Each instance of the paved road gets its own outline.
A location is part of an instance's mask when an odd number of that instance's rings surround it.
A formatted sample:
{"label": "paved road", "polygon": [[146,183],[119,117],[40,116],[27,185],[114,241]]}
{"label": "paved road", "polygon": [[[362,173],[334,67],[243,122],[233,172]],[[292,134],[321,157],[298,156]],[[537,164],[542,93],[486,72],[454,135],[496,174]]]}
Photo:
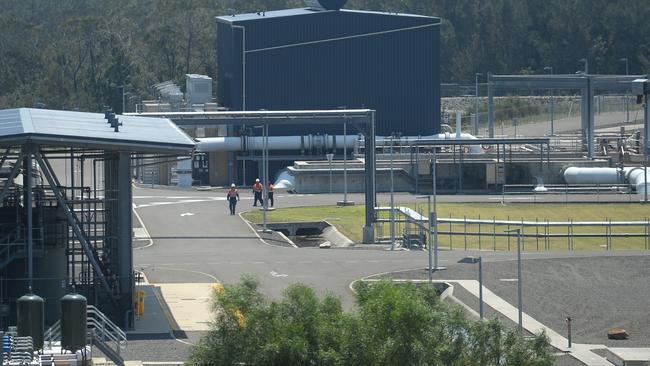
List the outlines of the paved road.
{"label": "paved road", "polygon": [[[313,286],[319,293],[334,292],[341,297],[346,308],[353,306],[353,298],[347,287],[352,280],[369,274],[423,267],[427,265],[427,253],[419,251],[397,251],[350,249],[339,249],[325,250],[310,248],[299,249],[266,245],[260,241],[255,232],[238,216],[228,216],[224,192],[210,192],[159,190],[138,188],[133,191],[137,210],[154,242],[151,247],[135,251],[134,258],[135,267],[143,269],[151,283],[161,283],[212,282],[216,277],[220,282],[231,283],[237,281],[243,274],[253,274],[260,280],[262,290],[269,295],[278,297],[289,284],[300,282]],[[277,206],[282,207],[333,203],[339,197],[327,195],[278,195]],[[469,253],[461,251],[442,251],[440,265],[450,265]],[[441,196],[440,201],[464,201],[491,200],[486,196]],[[486,261],[510,259],[511,253],[484,253]],[[563,257],[575,254],[561,252],[552,254],[544,253],[527,253],[525,257]],[[243,193],[239,208],[245,210],[252,201],[247,193]],[[417,200],[411,195],[398,195],[396,201],[400,203]],[[360,196],[353,195],[352,199],[361,201]]]}
{"label": "paved road", "polygon": [[[340,297],[346,309],[354,306],[354,298],[348,287],[352,280],[374,274],[400,271],[400,276],[426,277],[427,253],[420,251],[389,251],[377,249],[334,249],[296,248],[266,245],[240,217],[228,215],[224,191],[203,192],[160,189],[136,188],[133,193],[136,209],[153,240],[153,245],[134,252],[135,267],[143,269],[149,281],[155,284],[184,283],[237,282],[242,274],[253,274],[260,280],[262,292],[277,298],[288,285],[299,282],[312,286],[321,294],[331,292]],[[645,344],[649,335],[642,329],[648,325],[641,308],[648,290],[645,285],[640,287],[638,280],[647,264],[647,257],[636,261],[631,255],[647,255],[647,253],[615,252],[548,252],[523,254],[526,283],[524,299],[527,312],[562,335],[562,319],[567,314],[576,317],[576,341],[603,343],[604,328],[620,325],[633,329],[636,338],[623,346]],[[447,271],[438,272],[434,275],[440,279],[472,279],[476,275],[474,266],[456,263],[467,255],[480,255],[484,258],[488,287],[514,305],[514,282],[501,280],[513,277],[513,254],[508,252],[440,251],[440,265],[448,267]],[[285,207],[330,204],[340,199],[340,195],[289,195],[277,193],[276,207]],[[494,196],[439,196],[439,202],[493,202]],[[397,203],[424,202],[411,195],[401,194],[396,196]],[[253,199],[249,193],[242,192],[241,210],[248,210]],[[478,303],[472,296],[458,291],[457,296],[474,308]],[[557,364],[574,365],[574,360],[566,357]],[[351,195],[352,200],[362,202],[362,195]],[[619,317],[609,316],[620,309],[624,310]],[[616,275],[606,275],[622,268],[627,268]],[[617,301],[624,298],[626,305],[621,308]],[[386,195],[379,195],[380,202],[389,200]],[[618,200],[621,196],[609,195],[609,200]],[[627,282],[629,272],[637,280]],[[587,196],[575,196],[583,200],[594,199]],[[628,298],[631,288],[639,289]],[[556,200],[563,203],[564,195]],[[183,354],[187,354],[187,349],[182,347]]]}

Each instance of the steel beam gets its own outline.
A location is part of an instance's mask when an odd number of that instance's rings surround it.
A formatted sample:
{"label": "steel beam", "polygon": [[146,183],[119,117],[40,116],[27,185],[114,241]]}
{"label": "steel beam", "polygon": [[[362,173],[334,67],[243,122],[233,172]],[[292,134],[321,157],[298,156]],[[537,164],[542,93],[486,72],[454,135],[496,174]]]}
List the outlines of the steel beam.
{"label": "steel beam", "polygon": [[34,155],[41,168],[49,185],[52,189],[57,201],[64,212],[65,216],[75,235],[81,244],[82,248],[102,285],[109,294],[112,294],[112,290],[106,279],[96,258],[88,240],[84,234],[79,224],[79,220],[71,210],[65,201],[59,187],[55,184],[54,173],[50,171],[44,157],[38,151],[34,151]]}
{"label": "steel beam", "polygon": [[28,274],[28,284],[30,292],[33,287],[33,211],[32,207],[33,201],[33,195],[32,188],[33,184],[32,173],[32,161],[31,146],[27,145],[22,148],[26,153],[24,161],[25,167],[24,166],[25,175],[23,176],[24,194],[24,204],[26,208],[27,220],[27,240]]}
{"label": "steel beam", "polygon": [[364,135],[366,143],[364,151],[365,165],[365,224],[363,228],[363,243],[368,244],[374,243],[375,240],[373,224],[375,220],[376,194],[376,188],[375,184],[376,180],[375,143],[375,111],[371,111],[369,115],[370,119],[369,123],[366,123],[366,129]]}

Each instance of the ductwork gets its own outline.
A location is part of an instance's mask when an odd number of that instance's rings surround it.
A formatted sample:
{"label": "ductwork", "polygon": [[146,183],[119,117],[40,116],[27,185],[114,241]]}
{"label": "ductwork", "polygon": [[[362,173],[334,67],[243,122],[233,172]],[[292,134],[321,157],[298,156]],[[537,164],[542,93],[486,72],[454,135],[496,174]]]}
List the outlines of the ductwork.
{"label": "ductwork", "polygon": [[[364,141],[356,135],[310,135],[300,136],[268,136],[268,150],[296,150],[322,148],[327,149],[342,148],[344,145],[349,148],[353,148]],[[238,137],[219,137],[199,138],[196,147],[197,151],[202,152],[225,151],[238,151],[263,150],[264,146],[264,137],[260,136],[242,136]],[[477,139],[473,135],[464,133],[460,134],[441,133],[436,135],[428,136],[408,136],[396,138],[376,136],[376,145],[377,147],[388,145],[393,141],[395,145],[401,145],[406,146],[421,139],[431,140],[432,139]],[[483,149],[478,145],[470,145],[469,148],[471,154],[480,154],[484,153]]]}
{"label": "ductwork", "polygon": [[629,184],[635,187],[637,195],[645,195],[646,190],[650,189],[650,174],[646,174],[643,167],[610,168],[594,167],[569,167],[563,173],[566,184]]}

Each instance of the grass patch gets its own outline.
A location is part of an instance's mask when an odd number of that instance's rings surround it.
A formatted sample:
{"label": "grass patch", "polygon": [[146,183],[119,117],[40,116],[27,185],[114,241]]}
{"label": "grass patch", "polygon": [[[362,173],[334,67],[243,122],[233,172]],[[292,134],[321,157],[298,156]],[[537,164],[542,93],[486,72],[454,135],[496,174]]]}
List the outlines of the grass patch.
{"label": "grass patch", "polygon": [[[647,205],[637,204],[562,204],[541,204],[515,203],[504,206],[499,203],[439,203],[438,208],[438,218],[457,218],[521,221],[569,221],[645,221],[650,215],[650,209]],[[360,242],[365,215],[364,206],[339,207],[335,206],[306,207],[279,209],[267,213],[268,222],[321,221],[327,221],[336,226],[338,230],[356,242]],[[516,238],[484,236],[471,235],[471,233],[498,234],[508,229],[517,228],[521,226],[491,225],[470,225],[439,223],[439,244],[441,248],[464,249],[479,249],[516,250]],[[523,246],[526,251],[565,250],[571,247],[576,250],[605,250],[606,238],[574,237],[572,242],[565,237],[555,237],[545,242],[544,238],[537,238],[532,235],[545,233],[541,225],[537,227],[526,227]],[[648,239],[641,237],[611,237],[611,248],[615,250],[634,250],[645,249]],[[634,227],[615,227],[611,233],[626,233],[645,234],[647,229],[642,226]],[[574,227],[573,234],[593,234],[606,232],[605,227]],[[377,223],[376,233],[380,237],[388,237],[390,228],[388,223]],[[258,223],[262,221],[262,214],[258,211],[243,214],[246,219]],[[416,210],[426,216],[427,204],[418,203],[405,205]],[[567,234],[568,228],[564,226],[549,229],[551,234]],[[403,222],[397,225],[396,233],[401,233],[407,228]],[[449,235],[449,232],[461,233],[467,231],[468,235]],[[379,218],[388,218],[388,213],[380,213]]]}

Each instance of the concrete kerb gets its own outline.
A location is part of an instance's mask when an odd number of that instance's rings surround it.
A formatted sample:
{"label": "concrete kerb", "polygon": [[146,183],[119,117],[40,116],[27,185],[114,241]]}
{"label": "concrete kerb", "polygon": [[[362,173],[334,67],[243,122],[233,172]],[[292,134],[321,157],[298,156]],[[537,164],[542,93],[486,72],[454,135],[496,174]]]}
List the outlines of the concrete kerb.
{"label": "concrete kerb", "polygon": [[[257,237],[262,243],[268,246],[279,248],[294,249],[298,248],[291,240],[287,243],[293,246],[287,247],[279,245],[276,245],[268,243],[265,239],[260,236],[258,232],[253,226],[253,224],[242,216],[243,212],[239,212],[241,213],[238,213],[239,218],[242,220]],[[285,236],[283,237],[287,239],[288,240]]]}
{"label": "concrete kerb", "polygon": [[133,249],[140,250],[153,246],[153,241],[144,223],[139,215],[136,210],[136,206],[133,202],[132,204],[132,210],[142,229],[143,234],[145,235],[142,237],[149,241],[147,242],[149,243],[144,246],[135,248]]}
{"label": "concrete kerb", "polygon": [[[592,350],[599,349],[606,349],[607,347],[603,345],[593,344],[576,344],[575,342],[571,348],[566,347],[568,340],[556,332],[540,323],[529,315],[524,313],[524,329],[534,334],[540,332],[544,332],[549,339],[552,346],[564,353],[587,365],[596,365],[609,366],[613,364],[604,358],[592,352]],[[503,300],[483,285],[484,297],[486,304],[498,312],[516,322],[516,308]],[[453,287],[450,283],[457,283],[462,286],[471,294],[478,297],[478,281],[474,280],[433,280],[434,283],[447,283],[451,292],[446,297],[457,303],[467,310],[472,316],[479,317],[478,313],[462,302],[453,296]],[[354,287],[355,283],[361,281],[374,282],[382,280],[369,278],[390,274],[419,270],[420,268],[396,271],[384,272],[369,275],[353,281],[348,285],[351,292],[355,294],[357,293]],[[429,280],[407,279],[403,280],[395,279],[391,279],[392,282],[402,282],[425,283]],[[491,298],[496,298],[498,304],[488,300]]]}

